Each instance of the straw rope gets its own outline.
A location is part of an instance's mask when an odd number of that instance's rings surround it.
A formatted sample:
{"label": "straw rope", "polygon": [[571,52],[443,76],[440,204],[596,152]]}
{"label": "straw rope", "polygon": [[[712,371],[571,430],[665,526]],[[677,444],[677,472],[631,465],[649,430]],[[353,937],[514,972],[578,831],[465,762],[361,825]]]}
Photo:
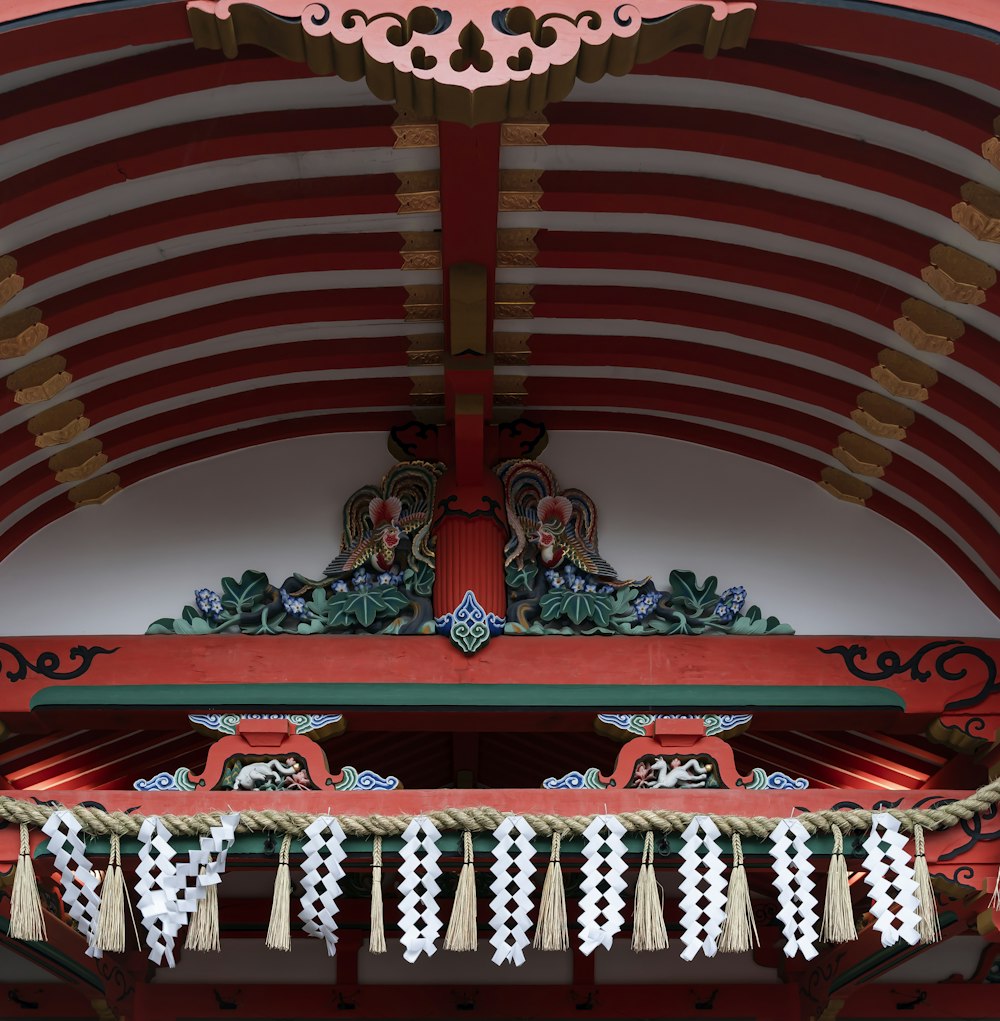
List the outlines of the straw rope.
{"label": "straw rope", "polygon": [[[709,815],[724,836],[738,835],[744,838],[766,838],[781,819],[761,816],[722,815],[661,810],[646,810],[620,813],[617,817],[629,832],[681,832],[689,825],[695,815]],[[1000,778],[964,798],[934,808],[888,809],[908,832],[919,826],[928,831],[944,830],[984,812],[1000,801]],[[237,833],[274,832],[300,837],[317,816],[292,810],[243,810]],[[80,806],[69,808],[86,832],[94,836],[137,836],[144,819],[142,815]],[[494,831],[507,814],[490,807],[444,809],[422,813],[441,831]],[[829,810],[801,814],[796,817],[809,832],[825,834],[838,830],[843,834],[868,831],[874,811],[865,809]],[[337,815],[346,834],[353,837],[400,836],[414,817],[407,815],[377,815]],[[580,836],[595,817],[521,813],[539,836],[559,835],[565,837]],[[58,807],[37,804],[2,796],[0,800],[0,821],[40,827]],[[175,836],[195,837],[209,834],[210,827],[219,825],[220,813],[203,813],[187,816],[164,814],[159,817],[168,831]]]}

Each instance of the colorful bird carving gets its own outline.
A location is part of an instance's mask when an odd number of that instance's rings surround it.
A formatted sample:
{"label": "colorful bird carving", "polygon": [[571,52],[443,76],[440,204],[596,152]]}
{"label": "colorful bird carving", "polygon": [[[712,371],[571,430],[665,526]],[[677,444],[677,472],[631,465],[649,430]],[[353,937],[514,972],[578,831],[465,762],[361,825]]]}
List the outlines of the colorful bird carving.
{"label": "colorful bird carving", "polygon": [[505,564],[522,563],[529,543],[537,547],[539,558],[544,569],[556,568],[566,559],[586,573],[609,579],[617,579],[615,570],[599,553],[597,547],[597,512],[592,500],[580,490],[572,489],[561,491],[551,470],[539,461],[513,460],[502,463],[496,470],[504,484],[507,519],[512,534],[505,548]]}
{"label": "colorful bird carving", "polygon": [[378,572],[390,570],[394,565],[399,544],[404,536],[410,536],[410,558],[433,567],[434,557],[430,536],[436,481],[443,471],[443,464],[414,461],[397,464],[387,472],[379,486],[365,486],[354,493],[345,504],[343,533],[340,553],[327,567],[327,576],[350,572],[367,563]]}

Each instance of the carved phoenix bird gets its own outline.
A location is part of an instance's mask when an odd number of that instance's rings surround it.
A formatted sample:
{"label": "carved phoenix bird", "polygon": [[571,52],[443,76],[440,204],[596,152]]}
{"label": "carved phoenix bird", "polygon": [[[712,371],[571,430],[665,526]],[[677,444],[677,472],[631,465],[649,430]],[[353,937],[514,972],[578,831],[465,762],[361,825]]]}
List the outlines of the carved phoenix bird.
{"label": "carved phoenix bird", "polygon": [[618,578],[614,569],[599,553],[597,546],[597,513],[593,501],[582,491],[575,489],[560,490],[556,478],[548,467],[537,461],[513,460],[502,463],[496,470],[504,485],[506,510],[511,536],[505,548],[505,564],[522,563],[529,542],[537,546],[541,563],[545,569],[557,568],[565,559],[587,573],[611,580]]}
{"label": "carved phoenix bird", "polygon": [[434,556],[430,534],[436,482],[443,469],[443,465],[418,461],[396,464],[387,472],[379,486],[369,485],[357,490],[345,504],[343,531],[340,554],[326,567],[328,576],[352,571],[367,563],[377,571],[388,571],[394,566],[398,546],[404,534],[410,537],[410,557],[433,568]]}

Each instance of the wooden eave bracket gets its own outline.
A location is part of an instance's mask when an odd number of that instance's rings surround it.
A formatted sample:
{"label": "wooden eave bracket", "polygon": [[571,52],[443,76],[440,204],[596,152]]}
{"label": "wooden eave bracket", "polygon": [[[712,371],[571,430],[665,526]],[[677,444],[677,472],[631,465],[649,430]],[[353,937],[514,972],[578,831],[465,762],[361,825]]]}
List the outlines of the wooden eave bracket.
{"label": "wooden eave bracket", "polygon": [[48,327],[41,322],[42,312],[39,308],[30,307],[25,309],[0,317],[0,358],[5,359],[21,357],[42,343],[48,337]]}
{"label": "wooden eave bracket", "polygon": [[921,271],[921,278],[942,297],[948,300],[963,304],[982,305],[986,300],[986,292],[996,284],[996,271],[985,263],[954,248],[943,244],[937,244],[931,249],[930,256],[931,264]]}
{"label": "wooden eave bracket", "polygon": [[962,186],[961,193],[963,201],[955,205],[952,210],[952,219],[977,239],[985,242],[1000,243],[1000,193],[977,182],[968,182]]}

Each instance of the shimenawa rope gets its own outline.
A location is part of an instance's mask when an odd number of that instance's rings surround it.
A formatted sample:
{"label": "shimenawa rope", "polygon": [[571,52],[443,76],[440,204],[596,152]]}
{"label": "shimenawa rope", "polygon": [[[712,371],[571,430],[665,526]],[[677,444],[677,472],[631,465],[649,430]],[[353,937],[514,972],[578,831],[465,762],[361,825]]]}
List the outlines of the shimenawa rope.
{"label": "shimenawa rope", "polygon": [[[720,815],[662,810],[642,810],[620,813],[617,817],[628,832],[682,832],[697,815],[708,815],[725,837],[766,838],[782,819],[759,816]],[[929,832],[950,828],[981,813],[1000,802],[1000,780],[994,780],[967,797],[931,808],[889,809],[884,813],[895,817],[909,833],[918,826]],[[300,838],[308,826],[318,817],[314,814],[274,809],[242,811],[237,833],[276,832]],[[78,805],[69,809],[85,831],[92,836],[137,836],[145,816]],[[489,832],[495,829],[507,814],[490,807],[444,809],[422,813],[441,831]],[[830,833],[837,830],[843,834],[868,831],[874,811],[866,809],[829,810],[801,814],[796,817],[810,833]],[[336,816],[348,837],[400,836],[414,817],[407,815],[376,815],[342,815]],[[539,836],[579,836],[592,821],[594,815],[521,814]],[[39,827],[60,807],[30,803],[2,795],[0,799],[0,820]],[[208,834],[212,826],[219,826],[220,812],[185,816],[166,814],[158,817],[171,835],[194,837]]]}

